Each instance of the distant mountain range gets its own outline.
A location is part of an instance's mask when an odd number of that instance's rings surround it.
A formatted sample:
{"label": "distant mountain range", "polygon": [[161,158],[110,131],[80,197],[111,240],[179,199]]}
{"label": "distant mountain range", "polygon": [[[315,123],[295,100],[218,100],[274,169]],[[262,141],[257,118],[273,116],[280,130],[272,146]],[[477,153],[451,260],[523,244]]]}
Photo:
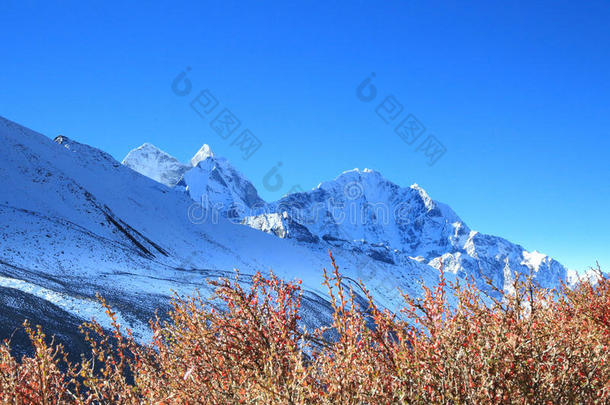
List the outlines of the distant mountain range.
{"label": "distant mountain range", "polygon": [[[415,184],[409,187],[401,187],[387,180],[378,172],[368,169],[346,171],[333,180],[324,182],[311,191],[290,194],[277,201],[269,203],[262,201],[252,183],[223,159],[214,155],[208,145],[204,145],[191,161],[191,165],[186,165],[150,144],[145,144],[128,154],[123,163],[134,170],[152,178],[175,179],[165,185],[184,191],[204,208],[217,210],[226,217],[239,219],[241,223],[282,238],[294,239],[306,246],[321,246],[332,249],[340,248],[394,266],[406,266],[414,261],[439,269],[442,262],[445,270],[462,277],[472,276],[484,286],[484,277],[490,278],[498,288],[506,288],[512,282],[515,272],[525,275],[532,274],[538,283],[546,287],[556,287],[559,281],[568,279],[568,271],[555,260],[541,253],[529,251],[500,237],[485,235],[470,229],[449,206],[431,199],[424,189]],[[176,167],[180,167],[180,180],[176,172]]]}

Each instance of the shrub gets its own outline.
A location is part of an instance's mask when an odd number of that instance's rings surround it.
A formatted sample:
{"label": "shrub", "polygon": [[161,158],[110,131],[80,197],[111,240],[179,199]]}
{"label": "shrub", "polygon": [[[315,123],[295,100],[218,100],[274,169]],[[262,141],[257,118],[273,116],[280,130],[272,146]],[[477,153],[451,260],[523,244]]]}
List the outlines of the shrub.
{"label": "shrub", "polygon": [[[571,289],[564,285],[557,291],[538,288],[531,280],[516,279],[510,295],[498,290],[499,299],[482,294],[472,283],[447,284],[441,271],[439,284],[432,289],[424,287],[421,299],[404,295],[405,306],[398,315],[379,308],[363,285],[357,285],[370,304],[366,310],[354,303],[355,291],[347,288],[331,254],[332,273],[323,272],[333,311],[332,324],[309,332],[300,327],[301,282],[284,282],[272,274],[268,278],[257,272],[246,284],[238,278],[210,281],[216,292],[211,299],[174,297],[168,321],[152,320],[153,343],[139,346],[128,331],[124,333],[111,310],[102,299],[115,328],[109,333],[93,320],[82,327],[94,355],[76,364],[69,363],[61,346],[46,343],[43,331],[25,326],[36,353],[17,362],[11,355],[7,341],[0,349],[0,400],[10,403],[238,403],[291,404],[496,403],[608,403],[610,399],[610,282],[602,277],[595,286],[585,281]],[[455,294],[457,305],[448,305],[447,294]]]}

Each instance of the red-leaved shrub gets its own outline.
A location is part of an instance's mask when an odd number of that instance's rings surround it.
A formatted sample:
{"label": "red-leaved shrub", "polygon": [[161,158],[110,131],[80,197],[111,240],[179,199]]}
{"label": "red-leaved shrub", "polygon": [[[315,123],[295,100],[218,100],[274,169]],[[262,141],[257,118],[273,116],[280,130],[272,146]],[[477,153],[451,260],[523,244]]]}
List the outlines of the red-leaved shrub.
{"label": "red-leaved shrub", "polygon": [[[498,403],[541,404],[610,403],[610,281],[602,277],[595,286],[585,281],[570,289],[565,285],[558,291],[537,288],[531,280],[516,280],[511,295],[496,291],[498,299],[484,294],[471,283],[447,285],[441,271],[440,283],[432,290],[425,287],[422,299],[404,296],[405,306],[398,315],[379,308],[363,285],[358,286],[370,305],[364,310],[354,302],[355,294],[344,282],[331,254],[333,273],[324,272],[324,283],[328,289],[333,312],[332,325],[306,332],[300,325],[301,284],[258,273],[246,283],[224,279],[210,282],[216,291],[211,299],[174,297],[168,321],[152,320],[153,343],[142,346],[120,327],[113,312],[102,299],[115,328],[108,333],[95,320],[82,326],[93,355],[74,365],[68,361],[62,347],[46,343],[43,331],[25,326],[36,353],[17,362],[11,355],[7,341],[0,348],[0,400],[4,403],[27,404],[79,403],[184,403],[232,404],[237,403],[286,404]],[[455,294],[457,304],[449,306],[445,294]]]}

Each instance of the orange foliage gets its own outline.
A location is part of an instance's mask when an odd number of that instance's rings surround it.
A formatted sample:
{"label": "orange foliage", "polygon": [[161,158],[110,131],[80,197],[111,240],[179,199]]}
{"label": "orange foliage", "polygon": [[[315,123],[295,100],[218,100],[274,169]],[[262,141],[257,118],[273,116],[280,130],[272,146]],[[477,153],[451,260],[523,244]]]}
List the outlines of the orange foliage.
{"label": "orange foliage", "polygon": [[[481,293],[473,284],[447,286],[441,271],[440,283],[433,289],[424,288],[423,299],[404,296],[405,306],[399,315],[380,309],[363,285],[359,285],[370,304],[365,311],[355,304],[353,291],[347,289],[331,254],[333,272],[323,274],[334,312],[332,325],[309,332],[299,326],[301,295],[300,283],[284,282],[272,274],[268,278],[258,273],[249,281],[247,290],[239,279],[211,281],[216,293],[211,299],[174,297],[169,322],[152,321],[153,343],[142,347],[117,324],[115,315],[102,299],[115,328],[109,333],[94,321],[82,327],[92,350],[92,357],[70,365],[61,346],[46,343],[43,331],[25,326],[36,353],[17,362],[11,355],[7,341],[0,348],[0,402],[23,404],[87,403],[222,404],[245,403],[279,404],[508,403],[610,403],[610,281],[602,278],[595,286],[584,282],[572,289],[564,286],[558,291],[539,289],[530,281],[515,281],[514,292],[498,300]],[[456,295],[457,305],[450,306],[445,298],[447,291]]]}

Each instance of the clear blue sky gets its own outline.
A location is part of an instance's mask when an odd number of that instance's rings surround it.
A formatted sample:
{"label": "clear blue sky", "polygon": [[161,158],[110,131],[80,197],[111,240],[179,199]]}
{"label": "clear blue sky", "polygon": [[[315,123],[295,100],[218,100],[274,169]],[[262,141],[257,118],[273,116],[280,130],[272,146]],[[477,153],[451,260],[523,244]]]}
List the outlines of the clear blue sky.
{"label": "clear blue sky", "polygon": [[[1,61],[0,66],[0,114],[52,137],[59,133],[107,151],[120,160],[132,148],[149,141],[186,162],[202,143],[209,143],[217,154],[227,157],[256,184],[264,198],[274,200],[298,183],[306,190],[351,168],[374,168],[399,185],[421,184],[433,198],[447,203],[474,229],[500,236],[553,256],[572,269],[585,269],[597,261],[610,270],[610,5],[607,1],[485,2],[370,1],[356,2],[257,2],[128,3],[67,1],[43,2],[8,0],[0,3]],[[249,160],[242,160],[240,150],[223,139],[189,108],[190,97],[208,87],[223,107],[229,108],[263,145]],[[411,113],[448,148],[446,154],[430,168],[424,155],[402,141],[375,113],[375,105],[390,93]],[[173,78],[189,65],[193,94],[181,98],[170,91]],[[356,86],[373,71],[378,98],[367,104],[356,98]],[[284,186],[275,193],[264,189],[263,176],[279,161]]]}

